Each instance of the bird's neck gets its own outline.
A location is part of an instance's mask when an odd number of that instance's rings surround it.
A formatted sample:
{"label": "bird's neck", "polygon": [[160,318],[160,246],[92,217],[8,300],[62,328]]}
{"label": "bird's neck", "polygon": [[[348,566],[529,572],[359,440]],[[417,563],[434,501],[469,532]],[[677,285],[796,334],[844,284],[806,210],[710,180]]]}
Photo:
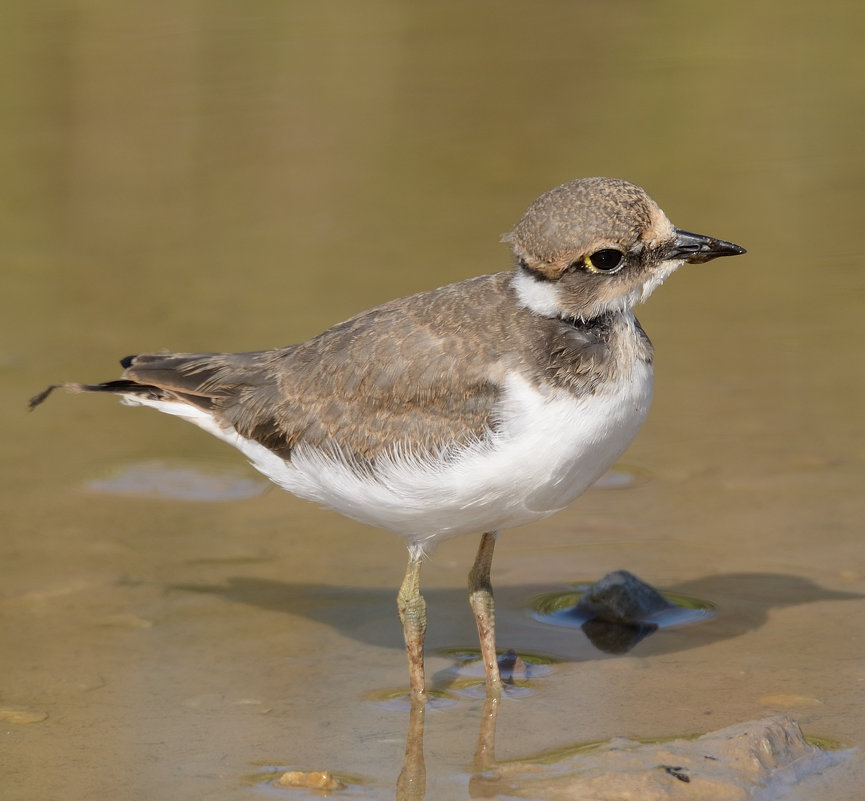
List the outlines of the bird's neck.
{"label": "bird's neck", "polygon": [[589,318],[579,315],[560,314],[556,317],[563,323],[578,330],[593,334],[601,338],[606,338],[616,328],[621,324],[625,312],[621,310],[608,310]]}
{"label": "bird's neck", "polygon": [[560,289],[554,281],[540,279],[528,269],[519,267],[513,275],[511,282],[518,304],[540,316],[559,320],[579,330],[592,331],[606,327],[611,329],[616,323],[632,319],[633,315],[627,298],[622,298],[621,304],[613,306],[605,305],[599,309],[597,303],[585,308],[568,308],[563,304]]}

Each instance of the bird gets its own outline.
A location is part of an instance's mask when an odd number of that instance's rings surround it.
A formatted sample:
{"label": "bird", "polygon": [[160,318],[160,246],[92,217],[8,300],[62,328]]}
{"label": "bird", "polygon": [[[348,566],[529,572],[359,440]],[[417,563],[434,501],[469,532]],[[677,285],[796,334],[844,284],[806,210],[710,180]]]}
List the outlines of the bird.
{"label": "bird", "polygon": [[240,450],[255,468],[285,490],[369,525],[391,530],[405,540],[410,558],[396,599],[409,663],[410,698],[423,704],[428,696],[424,670],[426,605],[419,587],[422,562],[443,539],[480,533],[480,544],[468,578],[469,598],[477,626],[487,694],[501,694],[491,569],[498,532],[548,517],[569,505],[619,459],[647,417],[653,390],[653,348],[632,310],[680,266],[747,252],[738,244],[676,228],[645,190],[621,178],[591,177],[573,180],[549,190],[533,202],[511,232],[501,238],[512,250],[512,267],[387,302],[341,322],[301,344],[246,353],[145,353],[121,359],[122,377],[100,383],[54,383],[29,401],[33,409],[55,390],[114,393],[126,404],[149,407],[185,419]]}

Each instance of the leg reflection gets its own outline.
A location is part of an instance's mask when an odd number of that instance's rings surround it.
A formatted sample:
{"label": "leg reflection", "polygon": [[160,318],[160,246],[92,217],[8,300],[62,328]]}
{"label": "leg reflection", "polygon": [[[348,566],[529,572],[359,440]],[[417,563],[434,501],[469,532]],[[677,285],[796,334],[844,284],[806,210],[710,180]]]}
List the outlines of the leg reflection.
{"label": "leg reflection", "polygon": [[[396,801],[422,801],[426,788],[426,772],[423,748],[423,741],[426,706],[423,700],[415,700],[411,706],[405,753],[402,769],[396,784]],[[501,696],[497,693],[488,693],[484,703],[474,758],[474,767],[475,775],[470,781],[469,788],[471,796],[475,798],[475,791],[484,786],[480,775],[496,767],[495,749],[496,722]]]}
{"label": "leg reflection", "polygon": [[501,697],[497,694],[488,694],[484,703],[474,761],[474,769],[480,773],[495,767],[495,740],[497,715]]}
{"label": "leg reflection", "polygon": [[424,798],[426,786],[426,773],[423,749],[423,741],[425,714],[425,699],[413,697],[411,707],[405,753],[402,770],[397,780],[396,793],[396,801],[420,801]]}

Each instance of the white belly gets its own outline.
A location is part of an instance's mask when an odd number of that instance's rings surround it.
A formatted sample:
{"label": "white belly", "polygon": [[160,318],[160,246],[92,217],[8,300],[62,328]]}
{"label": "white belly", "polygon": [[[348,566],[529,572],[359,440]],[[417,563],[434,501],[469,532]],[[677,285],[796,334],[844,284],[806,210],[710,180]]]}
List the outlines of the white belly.
{"label": "white belly", "polygon": [[183,417],[240,449],[257,469],[294,495],[320,503],[358,521],[394,531],[407,539],[415,553],[429,552],[437,540],[454,536],[510,528],[549,516],[576,498],[621,456],[646,418],[652,395],[652,367],[640,360],[626,378],[591,395],[577,399],[563,390],[540,392],[515,373],[507,379],[504,397],[497,410],[498,429],[482,440],[430,460],[398,448],[393,456],[376,464],[375,477],[356,471],[346,460],[308,448],[297,448],[288,462],[252,440],[220,427],[208,413],[177,402],[149,402],[133,397],[126,399]]}

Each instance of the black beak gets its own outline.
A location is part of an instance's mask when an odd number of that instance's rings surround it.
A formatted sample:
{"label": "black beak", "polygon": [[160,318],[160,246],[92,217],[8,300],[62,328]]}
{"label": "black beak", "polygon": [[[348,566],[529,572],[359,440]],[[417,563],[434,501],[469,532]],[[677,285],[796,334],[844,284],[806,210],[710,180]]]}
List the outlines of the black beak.
{"label": "black beak", "polygon": [[669,253],[665,258],[669,260],[674,259],[683,259],[688,263],[703,263],[719,257],[738,255],[746,253],[745,249],[733,243],[715,238],[677,229],[676,238]]}

